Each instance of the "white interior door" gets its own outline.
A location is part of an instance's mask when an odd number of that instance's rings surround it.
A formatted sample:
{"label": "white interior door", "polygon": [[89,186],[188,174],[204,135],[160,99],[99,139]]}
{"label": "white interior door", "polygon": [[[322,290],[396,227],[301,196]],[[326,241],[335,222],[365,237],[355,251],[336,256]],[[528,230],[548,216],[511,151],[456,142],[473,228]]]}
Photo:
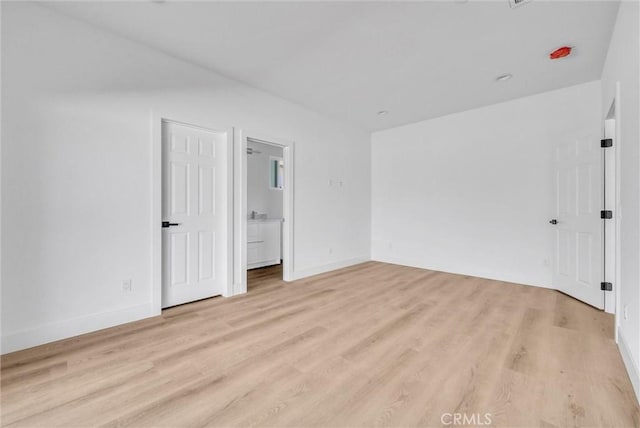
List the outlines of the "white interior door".
{"label": "white interior door", "polygon": [[599,136],[564,140],[556,148],[555,178],[556,198],[556,217],[551,222],[555,230],[553,278],[555,288],[600,309],[604,308],[604,293],[601,289],[603,257],[602,224],[600,213],[603,201],[602,154]]}
{"label": "white interior door", "polygon": [[227,191],[226,162],[228,131],[212,131],[168,121],[162,121],[162,216],[163,222],[162,245],[163,251],[162,306],[167,307],[222,294],[227,280],[227,212]]}

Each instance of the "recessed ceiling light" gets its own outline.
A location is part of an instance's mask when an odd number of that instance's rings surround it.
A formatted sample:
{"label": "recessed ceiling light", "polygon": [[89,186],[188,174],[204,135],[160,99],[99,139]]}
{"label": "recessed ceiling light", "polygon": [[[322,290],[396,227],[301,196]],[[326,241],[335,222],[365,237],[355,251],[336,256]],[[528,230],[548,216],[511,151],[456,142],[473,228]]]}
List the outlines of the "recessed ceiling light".
{"label": "recessed ceiling light", "polygon": [[384,110],[380,110],[382,111],[378,111],[377,114],[379,116],[383,116],[388,114],[388,111]]}
{"label": "recessed ceiling light", "polygon": [[505,74],[501,75],[496,78],[496,81],[500,82],[504,82],[509,80],[513,77],[512,74],[506,73],[508,74]]}

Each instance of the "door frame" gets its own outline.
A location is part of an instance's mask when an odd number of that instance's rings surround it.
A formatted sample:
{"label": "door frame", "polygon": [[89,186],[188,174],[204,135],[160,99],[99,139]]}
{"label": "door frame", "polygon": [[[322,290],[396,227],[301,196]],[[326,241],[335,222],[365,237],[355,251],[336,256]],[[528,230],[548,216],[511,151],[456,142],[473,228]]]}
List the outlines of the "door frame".
{"label": "door frame", "polygon": [[[620,82],[616,82],[612,100],[605,100],[602,120],[603,138],[613,138],[613,147],[604,149],[605,164],[607,168],[604,172],[604,188],[608,195],[614,194],[606,208],[613,211],[613,218],[604,224],[608,236],[613,231],[613,236],[609,239],[605,239],[604,246],[605,256],[603,260],[606,274],[605,281],[613,283],[612,299],[605,299],[605,312],[614,313],[615,319],[615,341],[618,342],[618,334],[622,313],[619,290],[621,274],[620,257],[621,251],[620,226],[619,222],[620,208],[620,158],[621,130],[620,121],[621,117],[620,88]],[[614,120],[614,126],[613,135],[609,134],[606,124],[608,120]],[[613,108],[613,115],[610,114]]]}
{"label": "door frame", "polygon": [[294,163],[295,155],[295,142],[243,129],[235,129],[234,140],[234,234],[234,263],[233,272],[234,294],[242,294],[247,292],[247,239],[246,234],[247,218],[247,142],[250,140],[282,148],[283,152],[284,171],[283,210],[282,236],[283,260],[283,281],[290,281],[294,280],[294,209],[295,167]]}
{"label": "door frame", "polygon": [[211,123],[207,118],[187,117],[182,113],[175,114],[167,112],[151,112],[150,124],[151,128],[151,184],[152,188],[151,201],[150,233],[151,239],[151,288],[152,292],[151,307],[153,315],[160,315],[162,311],[162,206],[162,126],[163,122],[170,122],[214,132],[227,132],[226,157],[227,196],[227,252],[230,256],[227,259],[226,273],[227,283],[222,289],[222,295],[225,297],[233,295],[232,269],[233,265],[233,192],[234,188],[233,177],[233,153],[234,127],[221,127]]}

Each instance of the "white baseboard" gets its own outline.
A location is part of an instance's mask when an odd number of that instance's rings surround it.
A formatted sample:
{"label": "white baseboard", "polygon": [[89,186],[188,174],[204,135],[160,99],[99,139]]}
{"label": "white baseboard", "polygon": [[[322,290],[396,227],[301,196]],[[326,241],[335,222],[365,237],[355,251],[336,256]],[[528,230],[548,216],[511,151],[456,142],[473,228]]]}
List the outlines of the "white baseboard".
{"label": "white baseboard", "polygon": [[279,258],[275,259],[256,263],[248,263],[247,266],[247,270],[270,266],[277,265],[281,264],[281,259]]}
{"label": "white baseboard", "polygon": [[622,332],[620,328],[618,328],[618,346],[624,362],[627,372],[632,384],[638,402],[640,402],[640,378],[639,373],[640,373],[629,348]]}
{"label": "white baseboard", "polygon": [[402,258],[384,257],[373,256],[372,260],[374,261],[418,268],[454,274],[475,277],[504,282],[550,289],[554,289],[550,284],[532,282],[529,278],[510,275],[497,275],[493,272],[471,271],[450,266],[418,262],[414,260],[407,260]]}
{"label": "white baseboard", "polygon": [[293,275],[293,280],[296,280],[324,273],[343,268],[370,261],[370,257],[365,256],[355,258],[310,268],[299,270],[294,270]]}
{"label": "white baseboard", "polygon": [[158,315],[157,311],[153,309],[151,302],[122,309],[93,314],[22,330],[2,336],[0,353],[4,354],[76,336]]}

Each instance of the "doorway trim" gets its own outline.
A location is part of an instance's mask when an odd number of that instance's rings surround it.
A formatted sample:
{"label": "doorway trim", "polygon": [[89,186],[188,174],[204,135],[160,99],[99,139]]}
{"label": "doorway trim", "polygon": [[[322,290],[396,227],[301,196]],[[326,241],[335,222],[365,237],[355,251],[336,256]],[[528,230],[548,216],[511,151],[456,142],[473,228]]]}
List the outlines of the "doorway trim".
{"label": "doorway trim", "polygon": [[290,281],[294,280],[294,202],[295,142],[243,129],[236,129],[234,136],[234,193],[234,238],[233,295],[247,293],[247,239],[246,235],[247,221],[247,144],[249,140],[282,148],[283,152],[284,170],[283,203],[282,244],[283,252],[283,281]]}
{"label": "doorway trim", "polygon": [[[613,210],[613,218],[605,222],[606,236],[614,235],[609,239],[605,240],[604,245],[605,257],[603,261],[606,269],[606,276],[605,281],[612,282],[613,286],[612,294],[613,304],[608,304],[605,300],[605,312],[614,313],[615,321],[615,340],[618,344],[618,336],[622,313],[619,290],[621,274],[620,258],[621,247],[619,216],[620,212],[620,153],[621,135],[620,120],[621,116],[620,91],[620,82],[616,82],[613,97],[605,105],[603,120],[603,138],[613,138],[613,147],[604,149],[604,164],[606,168],[604,172],[605,190],[609,196],[606,209]],[[614,127],[611,131],[606,123],[610,120],[614,120]]]}
{"label": "doorway trim", "polygon": [[[186,117],[182,113],[158,112],[152,112],[150,117],[151,153],[151,204],[150,233],[151,261],[150,265],[151,275],[151,302],[152,316],[161,314],[162,310],[162,230],[161,226],[162,218],[162,126],[163,122],[170,122],[216,132],[227,132],[226,156],[227,200],[227,248],[228,254],[232,254],[233,244],[233,192],[234,188],[233,175],[233,153],[234,127],[221,127],[211,123],[208,119],[195,117]],[[232,269],[235,257],[228,257],[227,266],[227,284],[222,287],[224,298],[233,295]]]}

